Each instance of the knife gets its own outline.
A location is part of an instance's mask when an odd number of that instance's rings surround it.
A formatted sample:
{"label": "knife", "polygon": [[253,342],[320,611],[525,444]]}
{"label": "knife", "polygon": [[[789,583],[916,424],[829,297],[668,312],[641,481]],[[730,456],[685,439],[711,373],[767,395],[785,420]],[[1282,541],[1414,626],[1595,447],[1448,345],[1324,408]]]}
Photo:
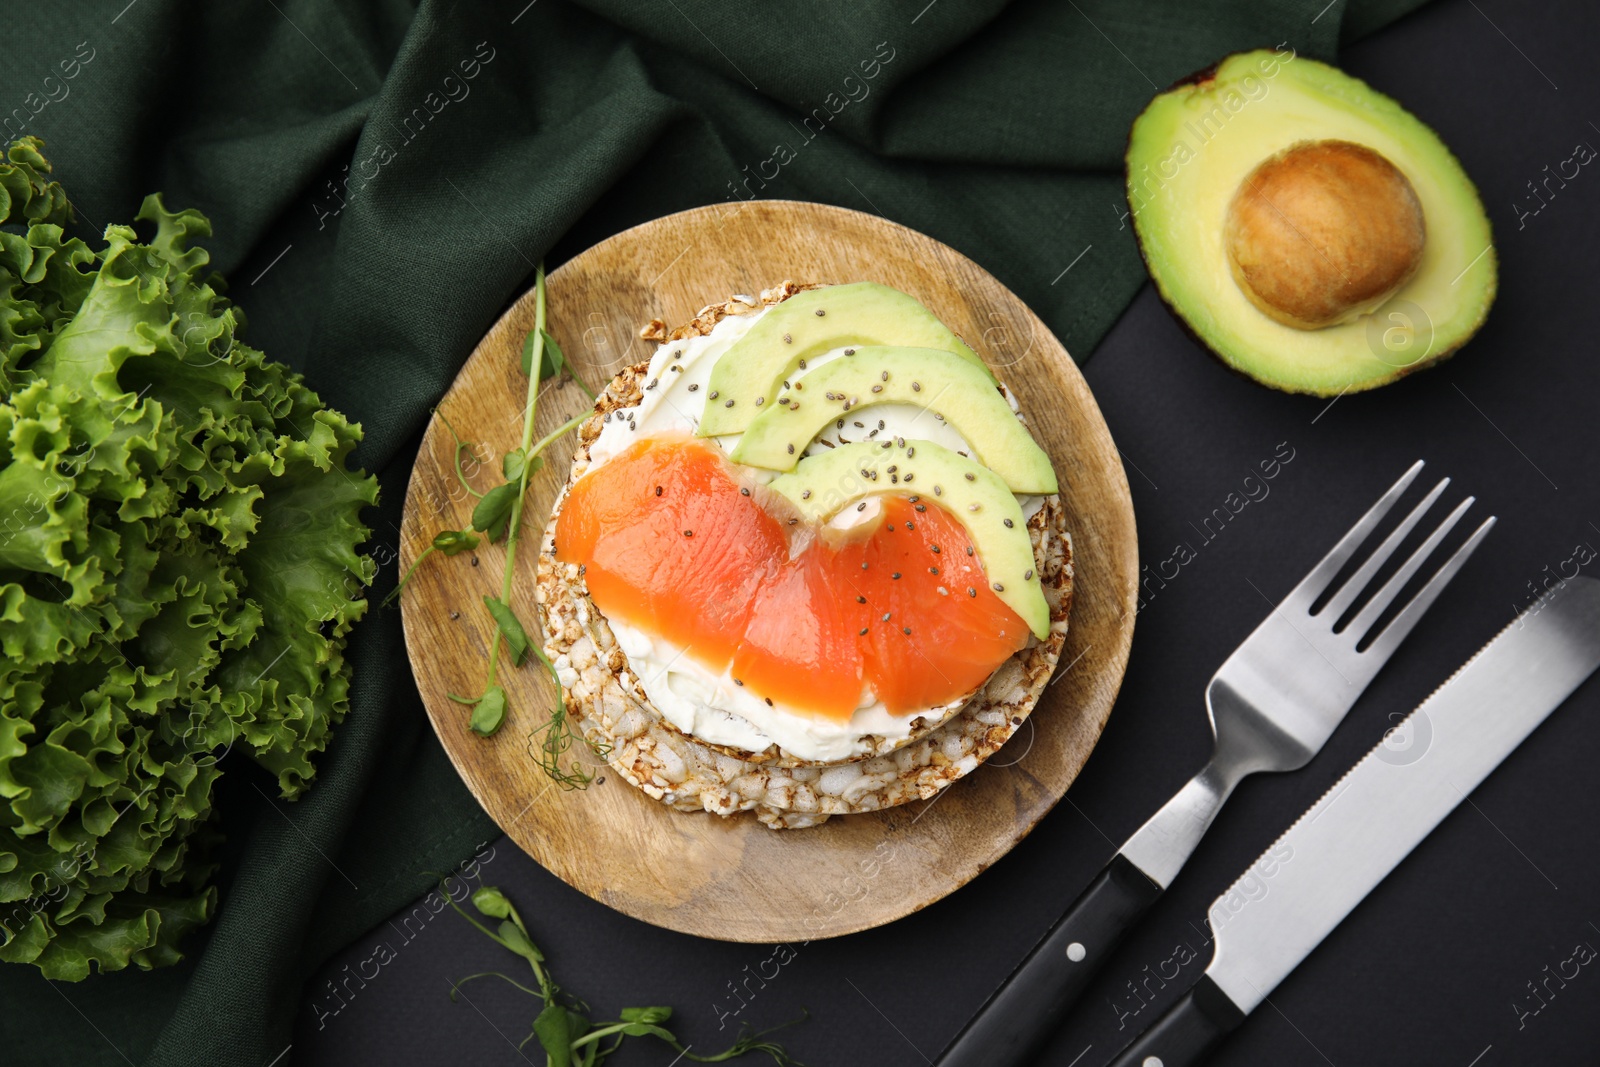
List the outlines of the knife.
{"label": "knife", "polygon": [[1472,658],[1325,794],[1208,909],[1215,945],[1212,962],[1192,990],[1120,1054],[1111,1067],[1190,1067],[1203,1061],[1405,856],[1600,665],[1600,579],[1572,578],[1529,607]]}

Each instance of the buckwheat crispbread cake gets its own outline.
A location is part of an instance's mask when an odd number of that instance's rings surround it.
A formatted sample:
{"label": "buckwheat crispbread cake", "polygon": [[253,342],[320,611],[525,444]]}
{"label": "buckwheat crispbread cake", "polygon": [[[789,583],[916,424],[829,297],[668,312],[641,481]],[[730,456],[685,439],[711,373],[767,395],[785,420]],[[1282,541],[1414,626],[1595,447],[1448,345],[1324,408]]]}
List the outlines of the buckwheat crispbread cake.
{"label": "buckwheat crispbread cake", "polygon": [[[1051,614],[1049,635],[1014,654],[969,698],[923,717],[906,739],[869,738],[866,751],[853,759],[826,763],[798,759],[776,746],[758,754],[713,744],[686,735],[655,710],[604,617],[589,598],[579,566],[554,559],[554,531],[566,490],[554,507],[543,537],[537,575],[537,595],[543,614],[546,651],[556,667],[573,721],[616,771],[647,794],[682,811],[706,811],[726,816],[750,810],[769,828],[798,828],[819,824],[833,815],[876,810],[930,797],[974,769],[1002,746],[1031,712],[1054,671],[1066,638],[1073,583],[1071,541],[1059,499],[1051,495],[1027,523],[1040,579]],[[649,360],[624,369],[597,400],[594,417],[581,426],[568,487],[586,472],[606,414],[638,405]],[[693,321],[670,332],[656,319],[640,332],[642,338],[660,342],[709,333],[726,315],[752,314],[813,286],[786,282],[754,299],[742,296],[702,309]]]}

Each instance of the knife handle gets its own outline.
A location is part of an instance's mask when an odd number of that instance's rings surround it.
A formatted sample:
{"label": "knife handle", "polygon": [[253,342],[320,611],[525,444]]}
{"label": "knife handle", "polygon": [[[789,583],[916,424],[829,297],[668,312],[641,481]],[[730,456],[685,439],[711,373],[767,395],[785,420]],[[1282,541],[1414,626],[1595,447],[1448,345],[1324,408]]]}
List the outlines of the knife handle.
{"label": "knife handle", "polygon": [[1127,932],[1160,896],[1161,889],[1119,852],[1114,857],[955,1038],[937,1062],[937,1067],[1018,1067],[1026,1062],[1046,1041]]}
{"label": "knife handle", "polygon": [[1110,1067],[1195,1067],[1203,1062],[1215,1047],[1244,1020],[1245,1015],[1208,976],[1202,976],[1195,986],[1170,1009],[1133,1041],[1112,1063]]}

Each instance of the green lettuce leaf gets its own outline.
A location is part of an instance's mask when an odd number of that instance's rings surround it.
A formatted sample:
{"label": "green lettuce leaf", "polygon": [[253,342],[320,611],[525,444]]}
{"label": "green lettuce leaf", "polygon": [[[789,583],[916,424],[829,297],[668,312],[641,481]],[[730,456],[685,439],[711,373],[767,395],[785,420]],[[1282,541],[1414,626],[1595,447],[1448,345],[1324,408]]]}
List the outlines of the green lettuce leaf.
{"label": "green lettuce leaf", "polygon": [[218,836],[211,793],[226,760],[251,759],[277,776],[282,797],[293,800],[313,782],[316,758],[349,708],[344,642],[363,612],[376,565],[359,549],[370,535],[359,515],[376,501],[376,480],[347,466],[361,429],[325,406],[299,376],[238,339],[245,317],[226,297],[197,239],[211,234],[206,217],[147,197],[132,226],[109,225],[99,249],[66,234],[73,213],[35,138],[20,138],[0,162],[0,660],[0,961],[32,964],[51,979],[78,980],[93,972],[167,965],[181,958],[180,941],[215,910],[212,857]]}

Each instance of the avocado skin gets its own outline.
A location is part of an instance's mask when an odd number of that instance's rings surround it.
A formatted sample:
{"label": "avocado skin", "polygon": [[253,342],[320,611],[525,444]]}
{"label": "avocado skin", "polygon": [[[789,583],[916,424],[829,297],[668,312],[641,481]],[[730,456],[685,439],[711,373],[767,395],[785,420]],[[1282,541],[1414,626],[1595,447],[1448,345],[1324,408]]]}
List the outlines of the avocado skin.
{"label": "avocado skin", "polygon": [[[1499,268],[1497,241],[1480,193],[1475,184],[1469,183],[1472,201],[1489,227],[1491,242],[1484,258],[1493,270],[1478,314],[1456,339],[1417,363],[1393,369],[1393,373],[1383,378],[1351,383],[1341,389],[1304,389],[1250,371],[1230,361],[1195,328],[1153,265],[1137,220],[1138,214],[1128,178],[1133,166],[1134,136],[1141,113],[1130,126],[1124,150],[1124,201],[1129,207],[1129,217],[1139,255],[1162,303],[1185,335],[1220,365],[1242,378],[1283,393],[1330,397],[1372,390],[1433,367],[1454,355],[1475,336],[1485,323],[1497,296]],[[1177,80],[1152,98],[1152,103],[1172,93],[1190,87],[1202,87],[1215,80],[1221,68],[1231,60],[1260,52],[1271,52],[1271,48],[1264,46],[1259,49],[1247,49],[1227,54],[1211,64]],[[1307,62],[1303,57],[1297,57],[1295,62]]]}

